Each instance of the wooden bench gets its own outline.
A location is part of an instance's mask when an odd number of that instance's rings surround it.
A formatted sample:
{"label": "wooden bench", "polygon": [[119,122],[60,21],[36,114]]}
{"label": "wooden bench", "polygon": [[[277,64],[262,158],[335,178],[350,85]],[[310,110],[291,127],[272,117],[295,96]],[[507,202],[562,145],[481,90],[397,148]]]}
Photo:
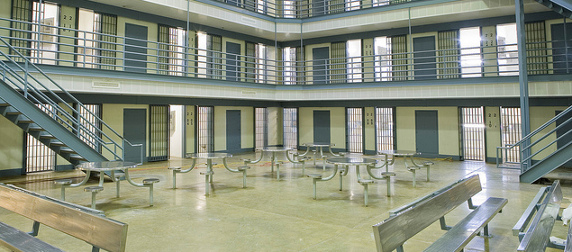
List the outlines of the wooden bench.
{"label": "wooden bench", "polygon": [[[424,251],[461,251],[481,230],[488,236],[488,224],[492,219],[507,203],[507,199],[490,197],[478,207],[473,206],[471,198],[482,190],[479,175],[472,175],[408,204],[390,212],[390,217],[382,222],[373,226],[374,233],[377,250],[385,252],[396,250],[403,251],[403,244],[409,239],[436,221],[440,220],[441,228],[448,231]],[[475,209],[462,220],[452,227],[447,226],[445,222],[445,215],[465,201],[468,202],[469,209]]]}
{"label": "wooden bench", "polygon": [[[561,220],[559,215],[560,205],[563,197],[559,180],[557,180],[550,186],[541,188],[535,197],[525,211],[519,220],[513,228],[513,234],[519,237],[520,243],[517,251],[543,251],[548,247],[563,249],[567,251],[572,251],[572,246],[568,245],[571,239],[567,239],[564,243],[550,242],[550,236],[556,220]],[[571,230],[569,229],[567,238],[571,236]]]}
{"label": "wooden bench", "polygon": [[12,185],[0,184],[0,207],[21,215],[34,221],[32,226],[33,231],[29,233],[20,230],[1,222],[0,223],[0,244],[14,251],[64,251],[35,237],[38,235],[40,224],[46,225],[53,229],[57,230],[76,238],[84,241],[93,246],[92,251],[99,251],[100,248],[109,251],[125,251],[127,231],[128,225],[105,217],[103,212],[38,194],[33,192],[22,189]]}

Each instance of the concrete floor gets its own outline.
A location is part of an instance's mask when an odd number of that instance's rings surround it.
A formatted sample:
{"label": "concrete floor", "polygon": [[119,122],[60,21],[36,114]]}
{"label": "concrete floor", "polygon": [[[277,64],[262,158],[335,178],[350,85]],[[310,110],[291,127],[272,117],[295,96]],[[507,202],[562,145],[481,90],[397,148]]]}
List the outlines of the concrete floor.
{"label": "concrete floor", "polygon": [[[177,189],[172,189],[172,174],[166,167],[191,164],[190,160],[173,160],[146,164],[131,170],[132,179],[139,182],[145,178],[158,178],[162,181],[155,185],[154,206],[149,206],[147,188],[138,188],[122,182],[121,198],[115,198],[115,184],[109,181],[104,185],[105,190],[97,195],[97,208],[105,211],[107,217],[128,223],[127,251],[376,251],[371,225],[388,218],[388,211],[408,203],[470,174],[480,174],[483,191],[472,198],[476,205],[491,196],[507,198],[508,202],[503,211],[495,217],[489,225],[489,232],[495,236],[491,238],[476,237],[464,251],[515,251],[518,245],[518,238],[512,235],[512,228],[542,185],[518,183],[518,170],[496,168],[493,164],[486,164],[482,162],[436,160],[431,170],[431,182],[424,182],[424,170],[419,171],[417,187],[412,188],[412,176],[398,159],[392,169],[398,174],[391,181],[393,193],[392,197],[387,197],[385,180],[370,185],[369,206],[365,208],[363,200],[363,187],[357,184],[353,167],[345,178],[343,191],[338,191],[339,179],[318,183],[317,200],[312,200],[312,180],[302,175],[302,168],[286,162],[280,170],[281,179],[270,173],[270,164],[267,160],[251,166],[247,179],[247,188],[242,189],[242,174],[229,172],[220,165],[215,166],[215,173],[210,196],[206,198],[204,177],[198,173],[206,170],[204,163],[189,173],[177,175]],[[71,177],[78,181],[83,177],[83,173],[78,171],[37,173],[19,177],[1,178],[0,182],[13,184],[46,195],[59,198],[60,190],[52,181],[57,178]],[[90,251],[89,244],[43,226],[38,237],[67,251]],[[405,243],[405,251],[421,251],[444,233],[436,222]],[[30,230],[32,225],[30,220],[2,209],[0,213],[0,220],[23,230]],[[90,207],[90,194],[83,191],[83,187],[66,189],[66,201]],[[464,203],[446,216],[449,226],[470,212]],[[565,239],[567,228],[557,221],[552,235]],[[254,158],[254,153],[229,158],[229,166],[236,167],[241,164],[240,158]],[[564,199],[562,206],[567,207],[572,190],[571,184],[563,184]],[[319,162],[317,167],[307,166],[306,173],[320,173],[329,174],[331,167],[323,171]],[[87,185],[98,184],[95,179]]]}

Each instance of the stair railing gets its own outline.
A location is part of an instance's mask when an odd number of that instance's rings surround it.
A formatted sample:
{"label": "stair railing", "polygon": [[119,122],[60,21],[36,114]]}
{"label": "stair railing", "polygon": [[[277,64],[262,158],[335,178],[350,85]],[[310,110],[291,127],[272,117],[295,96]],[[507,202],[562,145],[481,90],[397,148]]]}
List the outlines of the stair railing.
{"label": "stair railing", "polygon": [[[555,144],[560,140],[569,135],[572,131],[570,130],[558,137],[556,137],[551,141],[542,145],[540,145],[545,139],[572,122],[572,117],[571,117],[562,123],[556,126],[541,136],[540,133],[558,120],[566,116],[572,111],[572,105],[533,131],[516,143],[503,146],[497,147],[496,158],[497,167],[501,167],[502,153],[504,151],[510,150],[517,147],[520,147],[520,154],[522,158],[522,152],[528,151],[532,153],[528,157],[520,159],[520,165],[521,173],[525,172],[533,167],[532,162],[532,158],[543,152]],[[523,144],[529,141],[538,135],[540,136],[534,141],[527,145]],[[539,145],[537,150],[533,153],[531,152],[533,147],[537,146]],[[563,147],[556,149],[557,151]]]}
{"label": "stair railing", "polygon": [[[100,146],[111,154],[115,160],[124,160],[125,156],[125,144],[134,147],[139,147],[141,150],[141,162],[143,162],[143,145],[131,143],[107,124],[72,95],[63,88],[10,44],[0,37],[0,41],[4,48],[15,54],[7,54],[4,50],[0,50],[0,54],[4,59],[0,61],[4,81],[12,85],[21,91],[22,95],[33,103],[46,107],[44,104],[50,104],[55,110],[52,116],[63,126],[75,132],[79,137],[81,133],[88,135],[82,139],[91,146]],[[93,123],[88,120],[78,111],[80,107],[90,115],[97,122]],[[47,80],[48,85],[45,84],[37,77],[30,73],[36,73]],[[47,86],[49,85],[60,94],[58,95]],[[70,105],[69,102],[77,104],[77,109]],[[87,128],[95,129],[95,133]],[[117,154],[119,150],[122,154]],[[40,90],[36,85],[42,88]]]}

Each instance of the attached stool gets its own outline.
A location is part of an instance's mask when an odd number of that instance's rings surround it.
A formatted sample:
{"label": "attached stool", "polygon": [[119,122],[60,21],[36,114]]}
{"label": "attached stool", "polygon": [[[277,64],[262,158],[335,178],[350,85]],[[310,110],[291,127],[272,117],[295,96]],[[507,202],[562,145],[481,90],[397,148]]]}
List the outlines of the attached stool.
{"label": "attached stool", "polygon": [[205,195],[208,196],[209,196],[210,193],[209,192],[210,187],[209,182],[212,181],[211,179],[214,172],[212,171],[206,171],[204,172],[200,172],[200,175],[205,175]]}
{"label": "attached stool", "polygon": [[56,179],[54,183],[61,186],[61,200],[65,201],[65,188],[71,185],[72,181],[72,179],[58,179],[57,181]]}
{"label": "attached stool", "polygon": [[433,163],[435,162],[430,161],[426,161],[422,163],[424,164],[423,165],[426,167],[427,171],[427,182],[429,182],[430,178],[430,166],[435,164]]}
{"label": "attached stool", "polygon": [[243,188],[246,188],[246,182],[247,170],[251,168],[248,166],[239,166],[237,169],[243,173]]}
{"label": "attached stool", "polygon": [[122,174],[115,174],[116,190],[116,197],[119,198],[120,196],[120,182],[123,177],[124,179],[124,175]]}
{"label": "attached stool", "polygon": [[368,206],[368,185],[371,184],[375,183],[375,181],[370,179],[359,179],[358,182],[359,183],[363,186],[364,186],[364,202],[365,206]]}
{"label": "attached stool", "polygon": [[153,206],[153,184],[158,182],[161,181],[157,178],[150,178],[146,179],[142,179],[144,180],[142,181],[144,185],[149,187],[150,191],[149,192],[150,205]]}
{"label": "attached stool", "polygon": [[181,171],[181,167],[168,167],[169,170],[172,170],[173,176],[173,189],[177,188],[176,187],[176,173],[182,172]]}
{"label": "attached stool", "polygon": [[322,175],[320,174],[308,174],[308,178],[309,177],[313,179],[313,198],[315,201],[316,197],[316,183],[317,181],[322,179]]}
{"label": "attached stool", "polygon": [[387,196],[390,197],[391,195],[391,187],[390,183],[391,179],[392,176],[396,176],[396,173],[394,172],[383,172],[381,173],[382,177],[386,179],[387,189]]}
{"label": "attached stool", "polygon": [[84,191],[89,192],[91,192],[92,196],[91,204],[91,208],[96,209],[96,194],[99,192],[104,190],[105,189],[101,186],[90,186],[84,188]]}

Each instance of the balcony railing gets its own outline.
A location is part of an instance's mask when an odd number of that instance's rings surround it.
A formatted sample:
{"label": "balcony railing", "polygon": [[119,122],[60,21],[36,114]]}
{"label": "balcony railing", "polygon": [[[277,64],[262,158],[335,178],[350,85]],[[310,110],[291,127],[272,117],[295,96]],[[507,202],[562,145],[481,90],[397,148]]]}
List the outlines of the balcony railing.
{"label": "balcony railing", "polygon": [[[43,29],[33,29],[29,31],[0,26],[0,37],[7,41],[20,53],[36,64],[43,64],[152,74],[211,79],[244,83],[255,83],[273,85],[316,85],[346,83],[385,83],[393,81],[431,80],[439,79],[487,77],[518,75],[518,59],[515,44],[469,48],[458,48],[385,54],[370,56],[288,61],[276,60],[281,49],[265,58],[261,58],[177,45],[51,26],[41,25]],[[527,44],[528,74],[536,75],[568,74],[572,69],[572,64],[566,54],[566,47],[552,47],[556,44],[568,44],[561,41],[545,41]],[[12,25],[11,27],[34,27],[40,24],[28,23],[20,26]],[[17,55],[5,46],[0,48],[8,55]],[[22,22],[0,18],[0,21]],[[461,53],[469,51],[476,53]]]}
{"label": "balcony railing", "polygon": [[422,1],[420,0],[374,0],[370,1],[354,0],[320,0],[316,1],[302,0],[279,0],[275,1],[263,0],[213,0],[227,5],[240,8],[264,15],[275,18],[307,18],[353,11],[363,9],[391,6],[405,3]]}

